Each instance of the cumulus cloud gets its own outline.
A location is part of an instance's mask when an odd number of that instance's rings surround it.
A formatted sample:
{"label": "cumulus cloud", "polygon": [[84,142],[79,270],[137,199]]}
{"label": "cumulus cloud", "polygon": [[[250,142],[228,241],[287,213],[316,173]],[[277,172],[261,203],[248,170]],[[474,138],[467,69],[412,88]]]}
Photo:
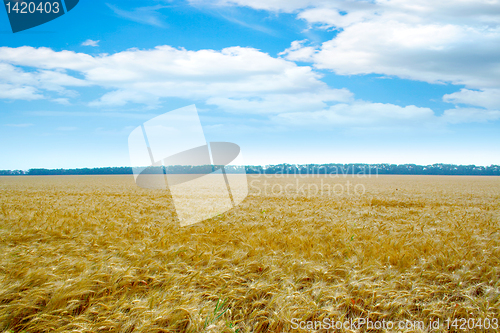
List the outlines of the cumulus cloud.
{"label": "cumulus cloud", "polygon": [[466,24],[500,24],[499,13],[500,15],[499,0],[443,0],[438,2],[431,0],[359,0],[355,1],[351,0],[188,0],[192,5],[206,4],[222,6],[242,6],[260,10],[264,10],[277,12],[296,13],[298,17],[306,20],[312,24],[317,23],[332,27],[344,27],[364,19],[372,19],[376,17],[387,17],[400,20],[404,19],[414,22],[442,22]]}
{"label": "cumulus cloud", "polygon": [[405,22],[416,25],[421,24],[450,24],[464,26],[497,26],[500,22],[499,0],[443,0],[438,2],[430,0],[391,0],[357,1],[333,0],[314,3],[298,8],[298,17],[305,20],[311,24],[318,24],[324,28],[345,28],[358,23],[379,20]]}
{"label": "cumulus cloud", "polygon": [[484,122],[498,120],[500,119],[500,110],[487,110],[475,108],[456,108],[454,109],[446,110],[441,118],[448,123],[456,124],[457,123]]}
{"label": "cumulus cloud", "polygon": [[495,121],[500,119],[500,110],[487,110],[475,108],[458,108],[446,110],[441,116],[436,115],[432,109],[411,105],[402,107],[397,105],[385,103],[375,103],[360,101],[355,101],[351,103],[339,103],[324,109],[311,112],[297,112],[281,113],[270,117],[274,122],[299,127],[309,127],[319,129],[327,127],[340,129],[351,128],[366,130],[400,130],[404,131],[441,130],[445,129],[447,125],[452,124]]}
{"label": "cumulus cloud", "polygon": [[[299,66],[288,60],[273,57],[254,48],[231,47],[219,51],[211,50],[190,51],[166,46],[160,46],[149,50],[133,49],[109,55],[92,56],[87,54],[67,51],[57,52],[47,48],[20,47],[16,48],[0,47],[0,65],[4,66],[5,75],[0,74],[5,80],[12,76],[7,71],[16,71],[18,77],[24,78],[19,82],[43,88],[54,88],[69,85],[95,85],[112,90],[91,103],[96,106],[109,105],[121,106],[130,102],[149,104],[156,104],[163,97],[176,97],[203,100],[211,98],[240,99],[260,97],[266,99],[272,99],[269,95],[304,94],[305,99],[310,99],[312,93],[319,99],[324,98],[344,101],[348,92],[344,90],[332,89],[319,79],[322,77],[308,66]],[[20,66],[38,68],[37,75],[23,71]],[[69,70],[78,72],[84,79],[78,79],[65,73]]]}
{"label": "cumulus cloud", "polygon": [[98,40],[95,41],[95,40],[88,39],[81,44],[83,46],[87,46],[98,47],[100,41]]}
{"label": "cumulus cloud", "polygon": [[36,88],[33,87],[8,84],[4,84],[0,83],[0,99],[23,100],[29,100],[44,99],[43,95],[39,94]]}
{"label": "cumulus cloud", "polygon": [[283,113],[275,116],[273,119],[278,122],[299,126],[309,126],[349,127],[362,128],[379,128],[396,127],[405,128],[412,127],[416,128],[423,127],[431,127],[440,122],[440,120],[431,109],[427,108],[417,107],[412,105],[404,107],[391,104],[376,103],[372,103],[361,101],[356,101],[352,103],[339,103],[324,109],[312,112],[299,112]]}
{"label": "cumulus cloud", "polygon": [[314,56],[316,52],[316,48],[311,46],[304,46],[309,41],[306,40],[294,41],[291,43],[291,47],[278,54],[281,56],[286,56],[286,60],[297,61],[312,62]]}
{"label": "cumulus cloud", "polygon": [[68,98],[56,98],[51,101],[58,103],[62,105],[71,105],[71,104]]}
{"label": "cumulus cloud", "polygon": [[274,114],[296,112],[307,110],[313,111],[323,109],[327,107],[329,102],[346,102],[353,101],[354,97],[352,93],[346,89],[326,89],[322,91],[313,93],[283,94],[277,94],[267,95],[260,98],[235,98],[215,97],[207,99],[207,104],[212,105],[217,105],[226,112],[235,113],[241,113],[254,114],[258,113],[267,114]]}
{"label": "cumulus cloud", "polygon": [[500,61],[496,47],[500,42],[500,29],[486,30],[480,28],[462,27],[448,24],[444,25],[430,24],[417,26],[403,22],[378,20],[367,22],[360,22],[345,29],[335,38],[326,42],[314,53],[308,47],[304,50],[293,45],[287,50],[286,57],[291,60],[308,60],[314,63],[316,68],[331,70],[340,75],[367,74],[375,73],[396,76],[407,79],[423,81],[431,83],[450,83],[478,89],[498,87],[500,83]]}
{"label": "cumulus cloud", "polygon": [[479,90],[461,89],[460,91],[455,93],[449,94],[443,96],[443,100],[446,102],[457,104],[475,105],[489,109],[500,109],[500,89],[487,89]]}
{"label": "cumulus cloud", "polygon": [[[159,105],[164,98],[174,97],[203,102],[226,112],[266,116],[276,122],[300,125],[315,124],[329,126],[404,128],[419,126],[429,127],[472,120],[473,111],[466,109],[449,110],[444,116],[436,116],[432,110],[415,106],[404,107],[391,104],[371,103],[357,100],[349,90],[331,88],[321,80],[322,76],[310,66],[300,66],[288,59],[273,56],[252,48],[234,47],[218,50],[204,50],[194,51],[162,45],[150,50],[131,49],[113,54],[92,55],[67,51],[55,51],[48,48],[24,47],[16,48],[0,47],[0,86],[0,98],[35,99],[46,98],[43,94],[49,91],[68,95],[50,100],[63,104],[70,104],[71,91],[66,87],[83,86],[97,86],[105,89],[103,95],[91,102],[91,106],[105,106],[118,107],[133,103],[144,104],[151,108]],[[496,120],[497,113],[494,111],[477,116],[485,121]],[[297,50],[304,50],[303,43],[297,42],[292,47]],[[447,99],[456,101],[466,98],[457,95]],[[492,96],[493,92],[483,90]]]}
{"label": "cumulus cloud", "polygon": [[[220,6],[244,6],[256,9],[277,12],[295,13],[298,19],[306,21],[312,29],[337,30],[335,37],[319,45],[312,45],[303,40],[292,42],[290,47],[280,54],[285,60],[311,62],[315,68],[330,70],[339,75],[379,74],[432,83],[462,85],[467,88],[443,97],[444,102],[469,105],[474,107],[449,110],[440,121],[458,122],[473,121],[472,116],[482,120],[496,120],[496,112],[500,107],[500,59],[498,49],[500,42],[500,0],[385,0],[363,1],[333,0],[324,1],[300,0],[212,0],[207,3]],[[332,117],[331,111],[323,110],[318,116]],[[193,4],[207,1],[190,0]]]}
{"label": "cumulus cloud", "polygon": [[[445,0],[441,1],[423,0],[393,0],[357,1],[333,0],[323,1],[297,0],[293,1],[283,0],[266,1],[262,0],[216,0],[208,2],[222,6],[244,6],[262,10],[293,13],[310,24],[311,28],[330,29],[338,30],[336,37],[314,48],[303,41],[296,41],[281,55],[292,61],[309,61],[317,68],[330,70],[340,75],[370,74],[374,73],[433,83],[450,83],[465,86],[470,89],[485,89],[500,88],[500,59],[497,45],[500,45],[500,0]],[[201,2],[192,0],[193,4]]]}
{"label": "cumulus cloud", "polygon": [[52,70],[40,69],[33,71],[25,71],[8,63],[4,63],[0,61],[0,98],[8,99],[32,100],[45,98],[43,91],[50,91],[65,95],[72,95],[72,91],[65,89],[67,87],[85,86],[89,84],[80,79],[71,76],[60,70]]}

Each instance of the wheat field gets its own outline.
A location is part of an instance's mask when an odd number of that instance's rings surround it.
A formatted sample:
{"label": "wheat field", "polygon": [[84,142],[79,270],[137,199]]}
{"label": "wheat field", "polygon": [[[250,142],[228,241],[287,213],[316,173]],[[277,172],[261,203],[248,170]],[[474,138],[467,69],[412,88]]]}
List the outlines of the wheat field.
{"label": "wheat field", "polygon": [[[132,176],[84,176],[0,177],[0,332],[465,332],[497,332],[494,324],[500,316],[500,177],[403,176],[353,177],[275,177],[249,176],[250,194],[238,208],[192,226],[179,227],[165,191],[137,188]],[[346,323],[361,318],[370,322],[421,323],[426,325],[388,328],[345,326],[333,328],[333,323]],[[317,326],[330,321],[332,328]],[[464,320],[470,325],[463,331]]]}

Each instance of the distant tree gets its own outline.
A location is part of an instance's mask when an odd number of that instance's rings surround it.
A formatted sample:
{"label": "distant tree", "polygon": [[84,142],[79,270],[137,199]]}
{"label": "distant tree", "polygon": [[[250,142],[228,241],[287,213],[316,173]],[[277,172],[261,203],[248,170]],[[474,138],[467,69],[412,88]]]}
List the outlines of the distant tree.
{"label": "distant tree", "polygon": [[[306,164],[302,165],[292,164],[277,164],[279,165],[256,166],[247,166],[243,167],[233,166],[224,166],[226,173],[243,173],[243,169],[248,174],[287,174],[291,175],[304,174],[336,174],[341,175],[372,174],[419,175],[467,175],[500,176],[500,166],[496,165],[487,166],[440,164],[426,165],[404,164],[400,165],[392,164]],[[134,173],[131,167],[105,167],[101,168],[59,169],[50,169],[34,168],[27,171],[19,170],[0,170],[0,176],[39,175],[130,175]],[[148,167],[142,170],[143,173],[150,174],[159,174],[163,173],[172,174],[190,174],[199,173],[203,174],[212,172],[221,168],[221,166],[203,165],[205,166],[195,166],[176,165],[167,167],[159,166]]]}

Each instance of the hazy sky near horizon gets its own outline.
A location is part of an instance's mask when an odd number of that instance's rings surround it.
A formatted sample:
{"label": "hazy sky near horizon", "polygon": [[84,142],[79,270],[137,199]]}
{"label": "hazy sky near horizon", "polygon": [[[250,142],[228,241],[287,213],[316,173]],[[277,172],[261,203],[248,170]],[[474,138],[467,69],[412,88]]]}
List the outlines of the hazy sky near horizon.
{"label": "hazy sky near horizon", "polygon": [[157,115],[192,104],[198,108],[207,141],[227,141],[239,144],[246,164],[307,163],[446,163],[487,165],[500,163],[500,0],[373,0],[369,1],[313,0],[189,0],[185,1],[133,0],[82,1],[71,12],[41,26],[13,34],[4,8],[0,8],[0,169],[69,168],[129,165],[128,136],[133,129]]}

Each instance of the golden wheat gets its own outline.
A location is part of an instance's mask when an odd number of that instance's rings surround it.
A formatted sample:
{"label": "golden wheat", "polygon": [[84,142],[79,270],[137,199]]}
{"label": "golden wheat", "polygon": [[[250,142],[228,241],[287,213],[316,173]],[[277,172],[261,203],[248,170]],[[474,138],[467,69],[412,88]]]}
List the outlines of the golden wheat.
{"label": "golden wheat", "polygon": [[[500,177],[379,176],[370,178],[288,177],[249,177],[250,196],[236,209],[199,224],[181,228],[176,224],[168,197],[162,191],[139,189],[129,176],[0,177],[0,332],[304,332],[308,330],[293,327],[292,319],[315,322],[329,318],[336,321],[365,318],[375,321],[439,321],[442,325],[436,332],[447,332],[444,321],[463,318],[498,319],[500,312]],[[348,183],[358,188],[358,192],[346,193]],[[428,330],[407,328],[403,332],[423,332]],[[477,327],[467,331],[497,331]],[[384,330],[360,328],[359,332]],[[450,332],[461,331],[451,326]],[[357,330],[341,329],[330,332]]]}

